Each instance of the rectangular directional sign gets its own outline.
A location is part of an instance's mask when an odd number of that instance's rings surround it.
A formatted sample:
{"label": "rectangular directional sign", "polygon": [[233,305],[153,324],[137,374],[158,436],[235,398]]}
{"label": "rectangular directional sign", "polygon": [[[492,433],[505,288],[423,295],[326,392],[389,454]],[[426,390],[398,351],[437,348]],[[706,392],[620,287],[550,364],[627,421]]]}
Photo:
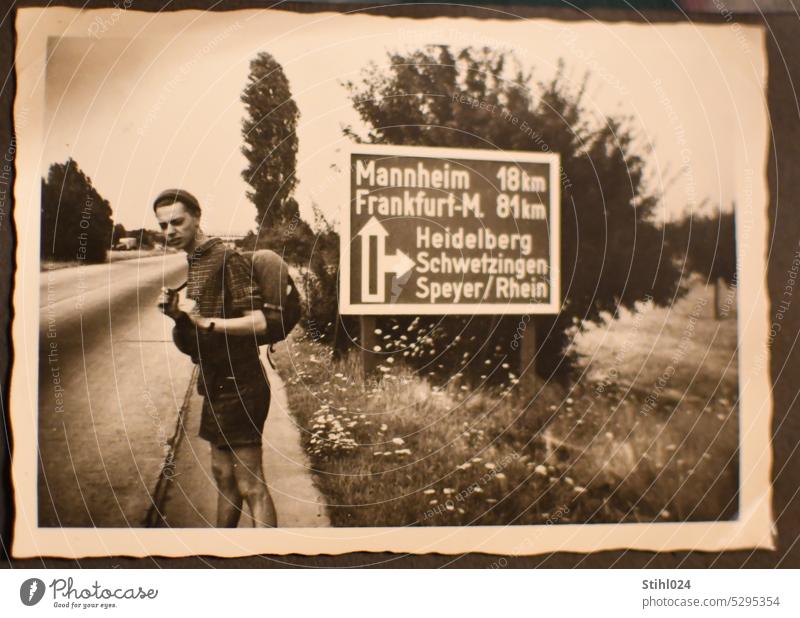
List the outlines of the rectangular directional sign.
{"label": "rectangular directional sign", "polygon": [[557,312],[560,304],[559,232],[560,212],[559,158],[558,154],[353,144],[347,154],[349,185],[342,218],[340,308],[343,314],[382,315],[454,314],[520,314]]}

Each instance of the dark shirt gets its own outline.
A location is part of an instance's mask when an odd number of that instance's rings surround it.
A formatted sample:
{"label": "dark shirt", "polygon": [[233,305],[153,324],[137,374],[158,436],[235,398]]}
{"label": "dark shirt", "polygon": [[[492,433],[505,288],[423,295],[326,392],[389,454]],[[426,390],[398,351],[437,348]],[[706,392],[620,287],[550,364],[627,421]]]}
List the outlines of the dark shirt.
{"label": "dark shirt", "polygon": [[[196,302],[196,310],[202,317],[228,319],[241,317],[250,311],[259,310],[263,305],[259,288],[255,285],[251,275],[251,269],[246,259],[234,250],[230,250],[219,238],[211,238],[187,256],[188,267],[187,297]],[[202,375],[197,384],[202,395],[210,392],[220,381],[235,377],[237,382],[249,382],[264,378],[255,333],[239,336],[213,332],[209,334],[197,333],[198,360]]]}

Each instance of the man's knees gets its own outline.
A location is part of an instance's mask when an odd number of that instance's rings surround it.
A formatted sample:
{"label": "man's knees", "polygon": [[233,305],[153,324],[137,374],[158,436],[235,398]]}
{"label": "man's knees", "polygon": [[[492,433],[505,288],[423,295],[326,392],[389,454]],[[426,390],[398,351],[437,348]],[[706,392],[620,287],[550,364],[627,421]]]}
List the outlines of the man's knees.
{"label": "man's knees", "polygon": [[225,460],[221,458],[212,459],[211,470],[213,476],[218,485],[223,485],[227,486],[236,484],[236,478],[233,463],[229,460]]}
{"label": "man's knees", "polygon": [[268,491],[266,486],[259,478],[250,476],[249,478],[237,478],[237,486],[240,494],[247,500],[262,500],[268,496]]}

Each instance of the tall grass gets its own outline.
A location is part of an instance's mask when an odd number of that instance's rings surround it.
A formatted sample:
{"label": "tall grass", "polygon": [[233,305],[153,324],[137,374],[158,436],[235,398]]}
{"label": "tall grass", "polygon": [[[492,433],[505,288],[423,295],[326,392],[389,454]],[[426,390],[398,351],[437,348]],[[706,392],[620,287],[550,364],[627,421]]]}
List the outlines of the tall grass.
{"label": "tall grass", "polygon": [[737,460],[736,402],[723,398],[682,406],[665,397],[643,407],[644,394],[611,382],[577,384],[567,392],[558,386],[515,377],[491,389],[466,385],[455,375],[442,387],[404,367],[385,362],[379,379],[363,381],[357,353],[334,362],[329,348],[298,333],[277,354],[278,368],[287,383],[289,400],[314,467],[316,480],[329,502],[332,524],[341,526],[562,524],[580,522],[674,521],[726,519],[736,514]]}

